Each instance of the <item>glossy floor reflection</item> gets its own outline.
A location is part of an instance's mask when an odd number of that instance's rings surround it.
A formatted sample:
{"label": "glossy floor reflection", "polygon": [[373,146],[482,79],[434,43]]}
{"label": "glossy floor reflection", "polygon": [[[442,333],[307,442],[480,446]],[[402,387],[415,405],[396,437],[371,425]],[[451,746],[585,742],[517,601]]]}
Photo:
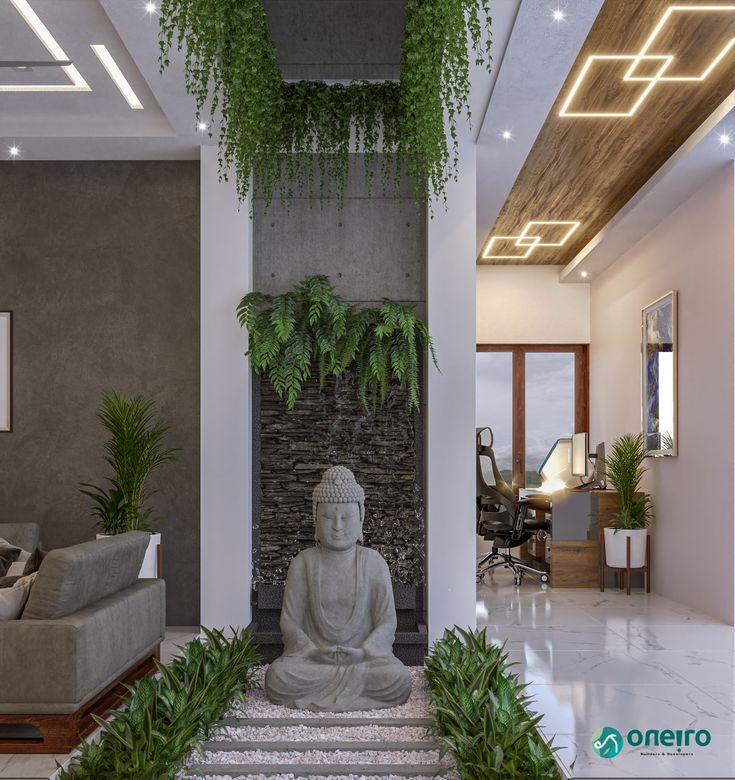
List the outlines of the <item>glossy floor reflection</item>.
{"label": "glossy floor reflection", "polygon": [[[505,643],[520,679],[529,684],[528,693],[534,697],[537,711],[544,714],[540,729],[560,747],[559,758],[572,778],[735,778],[735,629],[658,595],[635,592],[629,596],[614,589],[604,593],[591,589],[546,589],[528,577],[518,589],[506,571],[497,571],[477,588],[477,624],[486,626],[494,642]],[[605,725],[615,728],[625,735],[631,730],[708,730],[712,740],[704,747],[696,745],[692,734],[689,747],[664,746],[632,747],[627,743],[615,758],[600,758],[593,748],[593,734]]]}

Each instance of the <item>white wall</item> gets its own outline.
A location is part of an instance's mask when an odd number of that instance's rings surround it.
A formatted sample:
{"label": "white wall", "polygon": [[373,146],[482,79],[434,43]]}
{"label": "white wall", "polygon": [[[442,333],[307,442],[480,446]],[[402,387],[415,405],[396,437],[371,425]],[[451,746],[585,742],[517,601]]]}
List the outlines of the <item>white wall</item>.
{"label": "white wall", "polygon": [[473,304],[475,283],[476,149],[470,140],[460,141],[460,178],[447,184],[448,206],[446,212],[440,203],[432,219],[428,220],[427,263],[428,325],[435,341],[441,373],[432,366],[428,368],[427,393],[427,562],[429,643],[439,638],[445,628],[455,625],[474,627],[476,623],[475,562],[475,473],[474,454],[475,378],[475,313]]}
{"label": "white wall", "polygon": [[647,488],[654,496],[656,518],[653,530],[653,590],[732,624],[733,620],[734,558],[733,509],[733,308],[734,218],[733,167],[731,162],[695,194],[592,283],[591,300],[590,397],[591,440],[609,443],[622,433],[641,430],[641,308],[674,288],[679,291],[679,374],[678,457],[648,460]]}
{"label": "white wall", "polygon": [[588,284],[560,284],[558,266],[476,266],[477,343],[495,344],[572,343],[588,343],[590,339],[590,293]]}
{"label": "white wall", "polygon": [[244,627],[250,622],[251,554],[251,475],[252,471],[251,390],[249,363],[243,356],[247,340],[236,319],[236,306],[243,294],[252,289],[252,234],[248,203],[239,211],[233,176],[229,183],[219,181],[216,146],[201,148],[201,623],[215,628]]}

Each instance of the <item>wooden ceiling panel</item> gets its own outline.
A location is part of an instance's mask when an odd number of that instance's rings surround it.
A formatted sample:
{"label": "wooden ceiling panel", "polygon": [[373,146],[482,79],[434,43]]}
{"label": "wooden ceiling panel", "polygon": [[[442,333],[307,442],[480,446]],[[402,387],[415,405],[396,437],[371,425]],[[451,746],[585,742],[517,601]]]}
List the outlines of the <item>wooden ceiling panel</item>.
{"label": "wooden ceiling panel", "polygon": [[478,260],[479,264],[567,264],[583,248],[735,89],[735,4],[707,2],[670,3],[665,0],[606,0],[574,65],[498,217]]}

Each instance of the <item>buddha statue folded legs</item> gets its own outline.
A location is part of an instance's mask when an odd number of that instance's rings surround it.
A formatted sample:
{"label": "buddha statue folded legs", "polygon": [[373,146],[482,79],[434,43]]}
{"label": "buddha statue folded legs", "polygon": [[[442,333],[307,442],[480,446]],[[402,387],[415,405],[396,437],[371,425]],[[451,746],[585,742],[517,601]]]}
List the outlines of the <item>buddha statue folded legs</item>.
{"label": "buddha statue folded legs", "polygon": [[285,588],[281,619],[284,653],[267,670],[265,684],[266,693],[273,702],[302,709],[349,711],[396,706],[406,701],[412,691],[409,670],[391,653],[397,625],[391,580],[386,561],[375,551],[358,545],[364,515],[362,490],[348,469],[334,466],[326,472],[313,494],[318,546],[301,552],[290,565]]}

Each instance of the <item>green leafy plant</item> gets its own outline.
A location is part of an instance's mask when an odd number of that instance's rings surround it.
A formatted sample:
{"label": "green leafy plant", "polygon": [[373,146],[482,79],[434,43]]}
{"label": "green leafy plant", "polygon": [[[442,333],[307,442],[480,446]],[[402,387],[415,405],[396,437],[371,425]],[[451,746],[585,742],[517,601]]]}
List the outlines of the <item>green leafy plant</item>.
{"label": "green leafy plant", "polygon": [[436,366],[433,343],[425,323],[416,316],[414,306],[385,299],[379,308],[357,308],[349,305],[336,293],[327,276],[307,276],[289,293],[271,295],[255,291],[244,296],[237,308],[239,323],[248,330],[250,363],[257,373],[265,373],[279,397],[285,398],[289,410],[293,408],[303,384],[316,368],[322,388],[328,376],[338,376],[353,365],[356,370],[359,396],[365,406],[385,402],[391,379],[395,379],[407,392],[409,409],[419,407],[419,350],[428,348]]}
{"label": "green leafy plant", "polygon": [[[160,10],[161,70],[169,66],[171,47],[185,48],[185,81],[188,92],[195,98],[199,122],[205,109],[213,119],[219,116],[220,171],[225,178],[229,168],[235,170],[238,192],[243,201],[252,187],[269,203],[276,191],[289,201],[296,187],[303,190],[317,182],[323,197],[331,182],[340,201],[348,180],[350,152],[365,154],[365,176],[369,184],[374,163],[380,154],[384,188],[397,183],[403,171],[413,179],[418,199],[444,196],[446,182],[457,172],[457,123],[462,112],[469,117],[470,57],[468,39],[476,64],[490,66],[490,0],[406,0],[406,28],[401,54],[400,82],[329,84],[319,81],[284,82],[276,61],[275,47],[269,31],[262,0],[162,0]],[[315,152],[318,164],[315,173],[312,156]]]}
{"label": "green leafy plant", "polygon": [[93,512],[102,533],[114,534],[132,530],[150,530],[150,521],[153,510],[144,505],[154,493],[145,487],[150,475],[162,465],[175,460],[178,449],[164,449],[163,441],[170,427],[156,419],[154,402],[139,396],[127,398],[115,392],[104,393],[98,417],[110,435],[105,444],[105,460],[114,472],[114,478],[108,478],[111,487],[106,488],[83,482],[81,492],[91,498],[94,504]]}
{"label": "green leafy plant", "polygon": [[221,718],[232,699],[243,695],[254,686],[253,676],[260,660],[252,644],[251,635],[244,631],[235,632],[231,638],[226,638],[222,631],[204,629],[205,642],[196,640],[186,645],[181,656],[175,659],[167,666],[157,663],[158,675],[143,678],[128,688],[130,695],[122,708],[109,713],[109,719],[94,718],[103,731],[98,742],[83,742],[78,756],[74,757],[68,768],[59,772],[59,780],[162,780],[176,777],[192,750],[202,750],[202,743],[211,733],[215,723]]}
{"label": "green leafy plant", "polygon": [[636,496],[646,470],[644,464],[647,452],[644,434],[624,434],[613,443],[610,454],[605,461],[605,469],[608,482],[617,490],[619,498],[619,509],[613,516],[616,529],[637,529],[647,527],[653,515],[652,498],[647,494]]}
{"label": "green leafy plant", "polygon": [[524,693],[526,686],[519,684],[516,675],[512,674],[504,649],[487,643],[486,630],[468,631],[456,627],[445,631],[443,637],[434,644],[426,661],[426,674],[436,712],[438,731],[443,743],[442,753],[451,752],[463,780],[560,780],[560,774],[553,757],[554,749],[541,739],[536,728],[542,717],[529,711],[532,700]]}

